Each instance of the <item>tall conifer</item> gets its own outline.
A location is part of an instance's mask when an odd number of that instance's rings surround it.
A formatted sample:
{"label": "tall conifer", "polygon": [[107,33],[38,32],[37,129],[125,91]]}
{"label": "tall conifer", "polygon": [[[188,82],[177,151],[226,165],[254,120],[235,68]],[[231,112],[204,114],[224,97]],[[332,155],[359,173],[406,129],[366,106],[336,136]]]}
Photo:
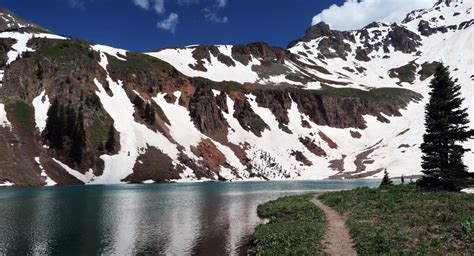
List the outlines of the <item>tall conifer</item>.
{"label": "tall conifer", "polygon": [[430,85],[430,100],[425,109],[425,121],[426,131],[423,137],[423,142],[420,147],[423,154],[422,159],[422,165],[424,176],[417,182],[420,187],[455,191],[460,189],[473,183],[473,177],[472,173],[468,173],[466,167],[463,163],[462,158],[463,154],[469,150],[464,148],[461,144],[474,136],[474,130],[468,128],[469,120],[467,110],[461,107],[463,100],[460,95],[460,86],[456,84],[451,78],[447,67],[439,65],[436,70],[434,77]]}

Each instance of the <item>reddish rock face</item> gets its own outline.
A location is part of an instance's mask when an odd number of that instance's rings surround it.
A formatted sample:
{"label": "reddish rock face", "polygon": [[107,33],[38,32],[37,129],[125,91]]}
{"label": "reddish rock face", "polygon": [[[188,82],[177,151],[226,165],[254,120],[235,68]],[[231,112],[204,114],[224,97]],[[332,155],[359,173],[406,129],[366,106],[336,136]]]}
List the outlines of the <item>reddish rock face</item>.
{"label": "reddish rock face", "polygon": [[217,149],[216,145],[209,139],[204,139],[195,147],[191,147],[192,152],[197,156],[201,158],[198,162],[215,173],[219,173],[221,166],[225,166],[227,162],[225,155]]}
{"label": "reddish rock face", "polygon": [[307,137],[304,138],[300,137],[299,140],[308,150],[317,156],[322,157],[326,157],[327,155],[325,151],[314,143],[314,139]]}
{"label": "reddish rock face", "polygon": [[300,151],[292,151],[291,156],[294,156],[296,160],[300,162],[304,165],[308,166],[312,166],[313,165],[311,161],[307,159],[305,155]]}
{"label": "reddish rock face", "polygon": [[318,134],[321,138],[323,140],[327,143],[329,147],[333,149],[337,149],[338,147],[338,145],[333,141],[325,134],[323,132],[319,131]]}
{"label": "reddish rock face", "polygon": [[354,131],[350,130],[352,131],[350,131],[351,137],[359,139],[363,136],[359,133],[360,132]]}
{"label": "reddish rock face", "polygon": [[221,109],[218,105],[216,98],[213,93],[209,88],[198,87],[195,92],[190,98],[188,107],[191,118],[197,128],[203,133],[210,136],[214,134],[223,134],[227,136],[228,124],[223,115]]}
{"label": "reddish rock face", "polygon": [[176,169],[173,164],[171,159],[160,150],[156,148],[152,147],[147,149],[146,153],[139,156],[135,165],[133,169],[135,171],[123,180],[124,182],[135,183],[140,183],[147,180],[152,180],[155,182],[164,182],[180,178],[179,174],[183,171],[179,166]]}
{"label": "reddish rock face", "polygon": [[249,102],[245,99],[242,100],[238,99],[234,102],[234,116],[239,122],[242,128],[248,131],[252,131],[255,135],[260,137],[262,132],[266,129],[269,129],[268,125],[254,112]]}

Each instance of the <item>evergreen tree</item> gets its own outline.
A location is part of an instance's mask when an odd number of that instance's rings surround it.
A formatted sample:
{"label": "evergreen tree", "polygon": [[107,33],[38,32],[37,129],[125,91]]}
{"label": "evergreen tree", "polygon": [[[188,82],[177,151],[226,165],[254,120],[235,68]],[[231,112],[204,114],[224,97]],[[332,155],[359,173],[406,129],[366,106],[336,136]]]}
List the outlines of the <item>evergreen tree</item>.
{"label": "evergreen tree", "polygon": [[72,161],[79,165],[81,165],[83,161],[83,154],[84,148],[86,144],[86,136],[84,126],[84,122],[83,118],[82,107],[81,107],[78,112],[77,118],[75,124],[76,122],[76,124],[71,135],[71,142],[70,157]]}
{"label": "evergreen tree", "polygon": [[105,147],[103,143],[101,142],[97,148],[97,149],[99,152],[103,152],[105,149]]}
{"label": "evergreen tree", "polygon": [[150,124],[154,124],[155,122],[155,110],[153,106],[153,105],[150,104],[149,114],[147,115],[149,115],[148,118]]}
{"label": "evergreen tree", "polygon": [[105,145],[105,149],[109,152],[114,152],[115,148],[115,131],[113,125],[114,124],[111,124],[108,134],[108,138]]}
{"label": "evergreen tree", "polygon": [[463,100],[460,96],[460,86],[456,84],[451,78],[447,67],[439,65],[431,82],[430,100],[425,109],[425,121],[426,131],[423,137],[423,142],[420,147],[423,154],[422,159],[422,166],[424,175],[417,183],[419,187],[455,191],[473,182],[474,176],[466,171],[466,167],[462,161],[463,154],[468,151],[460,143],[466,141],[474,136],[474,130],[468,129],[468,114],[466,110],[461,108]]}
{"label": "evergreen tree", "polygon": [[380,187],[388,186],[393,184],[393,182],[390,178],[388,173],[386,169],[385,169],[383,178],[381,182]]}
{"label": "evergreen tree", "polygon": [[55,98],[47,113],[47,120],[45,128],[43,132],[43,135],[47,141],[51,144],[53,140],[53,136],[56,134],[55,131],[59,118],[59,103],[57,98]]}
{"label": "evergreen tree", "polygon": [[67,108],[66,115],[65,135],[69,137],[72,137],[72,131],[73,133],[75,126],[76,128],[76,114],[74,108],[73,108],[70,103]]}
{"label": "evergreen tree", "polygon": [[155,112],[154,108],[150,103],[146,103],[144,113],[144,119],[147,123],[152,124],[155,122]]}
{"label": "evergreen tree", "polygon": [[135,95],[135,97],[133,99],[133,103],[137,109],[142,110],[143,110],[143,106],[144,102],[140,96],[139,95]]}

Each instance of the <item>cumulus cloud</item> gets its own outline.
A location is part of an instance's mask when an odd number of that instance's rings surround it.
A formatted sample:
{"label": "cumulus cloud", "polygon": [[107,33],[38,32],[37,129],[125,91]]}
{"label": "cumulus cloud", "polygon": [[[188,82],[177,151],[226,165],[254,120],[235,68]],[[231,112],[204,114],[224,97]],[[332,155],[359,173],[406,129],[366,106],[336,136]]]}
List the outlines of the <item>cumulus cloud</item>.
{"label": "cumulus cloud", "polygon": [[150,8],[152,8],[159,14],[164,14],[165,12],[165,7],[164,0],[133,0],[134,4],[145,10],[150,10]]}
{"label": "cumulus cloud", "polygon": [[313,17],[312,26],[322,21],[330,25],[331,28],[338,30],[350,30],[359,29],[372,22],[377,21],[386,23],[399,22],[403,20],[408,12],[417,9],[431,8],[435,4],[436,0],[348,0],[341,6],[333,5]]}
{"label": "cumulus cloud", "polygon": [[134,4],[146,10],[149,10],[149,5],[150,7],[149,0],[133,0]]}
{"label": "cumulus cloud", "polygon": [[174,34],[176,30],[176,27],[179,21],[179,18],[177,14],[172,12],[173,13],[170,13],[168,17],[161,21],[157,23],[157,27],[164,30],[167,30]]}
{"label": "cumulus cloud", "polygon": [[215,1],[214,5],[210,6],[207,7],[203,9],[204,13],[204,17],[208,20],[212,22],[219,23],[227,23],[230,19],[226,16],[219,16],[218,13],[220,9],[225,8],[227,4],[227,0],[215,0]]}
{"label": "cumulus cloud", "polygon": [[153,7],[155,11],[159,14],[163,14],[165,11],[164,0],[154,0]]}
{"label": "cumulus cloud", "polygon": [[227,23],[229,20],[227,16],[225,16],[221,17],[216,14],[218,13],[208,12],[210,13],[205,13],[205,17],[210,21],[217,23]]}

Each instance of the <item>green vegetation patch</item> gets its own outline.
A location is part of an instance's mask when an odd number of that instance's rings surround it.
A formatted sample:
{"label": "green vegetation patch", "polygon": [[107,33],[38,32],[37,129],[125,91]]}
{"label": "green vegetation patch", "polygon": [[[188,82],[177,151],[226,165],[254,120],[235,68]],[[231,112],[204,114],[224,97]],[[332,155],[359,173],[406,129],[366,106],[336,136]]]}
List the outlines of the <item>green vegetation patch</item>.
{"label": "green vegetation patch", "polygon": [[35,48],[35,52],[28,52],[26,57],[40,58],[47,57],[56,60],[63,64],[68,64],[72,65],[77,66],[77,64],[87,65],[91,65],[96,63],[96,53],[90,48],[90,44],[84,41],[77,40],[73,40],[45,39],[36,38],[29,41],[29,47]]}
{"label": "green vegetation patch", "polygon": [[32,126],[34,127],[34,120],[33,115],[34,111],[32,107],[23,102],[19,101],[14,103],[7,106],[8,107],[9,111],[19,123],[27,127]]}
{"label": "green vegetation patch", "polygon": [[207,87],[213,89],[229,92],[230,91],[240,91],[244,93],[250,93],[253,91],[283,91],[291,93],[304,93],[315,94],[324,97],[356,98],[364,99],[373,101],[386,102],[400,101],[403,102],[414,99],[421,99],[421,95],[408,89],[400,88],[377,88],[369,90],[364,90],[353,88],[337,88],[322,84],[321,89],[315,90],[308,90],[291,85],[261,85],[257,84],[246,87],[236,82],[226,81],[220,82],[216,82],[203,78],[192,78],[193,84],[198,87]]}
{"label": "green vegetation patch", "polygon": [[305,255],[324,254],[324,248],[321,242],[326,226],[326,219],[323,211],[314,205],[311,201],[312,195],[304,195],[300,196],[284,197],[258,206],[257,212],[260,217],[269,219],[269,222],[258,226],[252,237],[252,248],[248,251],[251,255]]}
{"label": "green vegetation patch", "polygon": [[109,63],[108,68],[114,73],[132,73],[139,72],[160,71],[164,71],[169,73],[169,75],[177,76],[181,74],[172,66],[166,62],[154,57],[149,56],[145,54],[139,53],[127,52],[127,56],[122,56],[128,60],[126,61],[120,60],[114,57],[108,57]]}
{"label": "green vegetation patch", "polygon": [[348,225],[351,234],[356,244],[356,249],[360,255],[398,255],[409,254],[424,255],[473,254],[474,250],[471,224],[474,214],[474,195],[444,192],[428,192],[417,190],[414,185],[399,185],[397,186],[388,186],[381,189],[362,188],[349,191],[333,192],[322,195],[320,199],[327,205],[348,216]]}
{"label": "green vegetation patch", "polygon": [[87,139],[91,145],[95,148],[96,148],[107,140],[108,131],[108,127],[105,123],[98,119],[96,119],[86,129]]}

